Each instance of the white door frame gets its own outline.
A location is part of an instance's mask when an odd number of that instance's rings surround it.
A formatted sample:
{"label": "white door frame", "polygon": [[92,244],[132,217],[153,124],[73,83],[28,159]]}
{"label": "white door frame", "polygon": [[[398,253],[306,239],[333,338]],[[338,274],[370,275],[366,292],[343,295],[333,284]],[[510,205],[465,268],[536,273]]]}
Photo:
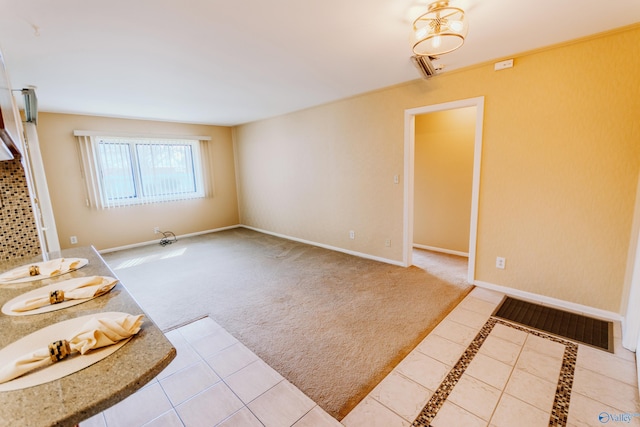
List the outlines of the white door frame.
{"label": "white door frame", "polygon": [[423,114],[441,111],[476,106],[476,117],[473,174],[469,247],[468,282],[474,284],[478,217],[478,205],[479,195],[484,107],[484,97],[476,97],[467,99],[432,105],[405,110],[405,116],[404,167],[404,190],[403,265],[407,267],[412,265],[414,206],[414,173],[415,151],[415,116]]}
{"label": "white door frame", "polygon": [[54,257],[59,256],[61,250],[49,192],[42,157],[36,125],[33,123],[24,123],[23,127],[25,138],[25,150],[23,154],[23,160],[34,211],[44,260],[48,260],[50,256]]}

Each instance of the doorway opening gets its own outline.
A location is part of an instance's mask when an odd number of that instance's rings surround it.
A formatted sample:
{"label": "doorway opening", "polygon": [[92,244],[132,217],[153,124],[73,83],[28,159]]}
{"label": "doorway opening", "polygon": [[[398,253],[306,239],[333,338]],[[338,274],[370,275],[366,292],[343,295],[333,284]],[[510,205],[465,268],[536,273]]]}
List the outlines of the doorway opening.
{"label": "doorway opening", "polygon": [[470,107],[475,107],[475,124],[473,154],[473,163],[471,197],[471,207],[469,227],[467,282],[472,284],[475,279],[475,266],[478,216],[478,205],[482,140],[482,129],[484,109],[484,97],[477,97],[468,99],[405,110],[405,143],[404,174],[405,178],[404,189],[403,246],[403,265],[408,266],[413,265],[414,232],[415,186],[416,132],[416,116],[449,110],[453,110]]}

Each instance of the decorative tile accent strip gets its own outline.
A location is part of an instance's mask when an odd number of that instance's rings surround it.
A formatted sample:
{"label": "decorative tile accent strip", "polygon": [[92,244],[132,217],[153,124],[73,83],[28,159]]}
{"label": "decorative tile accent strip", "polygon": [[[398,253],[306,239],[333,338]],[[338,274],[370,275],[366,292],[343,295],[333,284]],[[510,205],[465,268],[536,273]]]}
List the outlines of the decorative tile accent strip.
{"label": "decorative tile accent strip", "polygon": [[24,170],[19,159],[0,162],[0,260],[9,260],[36,256],[41,254],[41,248],[30,199]]}
{"label": "decorative tile accent strip", "polygon": [[566,427],[568,418],[570,399],[574,376],[577,357],[578,348],[577,344],[552,335],[547,334],[534,329],[531,329],[499,319],[496,319],[498,323],[539,337],[559,343],[565,346],[562,364],[556,389],[556,393],[551,413],[549,424],[550,427]]}
{"label": "decorative tile accent strip", "polygon": [[571,343],[567,343],[563,357],[563,362],[557,386],[555,398],[549,423],[549,426],[566,426],[568,418],[570,399],[574,376],[577,357],[578,345]]}
{"label": "decorative tile accent strip", "polygon": [[429,427],[431,422],[435,417],[440,409],[482,345],[493,329],[498,320],[494,318],[490,318],[481,329],[455,365],[442,382],[436,391],[412,424],[412,426],[419,427]]}
{"label": "decorative tile accent strip", "polygon": [[415,427],[430,427],[430,423],[436,416],[438,412],[494,327],[498,323],[533,335],[565,345],[565,349],[554,401],[550,417],[549,426],[554,427],[565,427],[567,423],[570,399],[577,357],[578,345],[569,341],[515,324],[494,317],[490,317],[455,365],[442,382],[436,391],[412,424]]}

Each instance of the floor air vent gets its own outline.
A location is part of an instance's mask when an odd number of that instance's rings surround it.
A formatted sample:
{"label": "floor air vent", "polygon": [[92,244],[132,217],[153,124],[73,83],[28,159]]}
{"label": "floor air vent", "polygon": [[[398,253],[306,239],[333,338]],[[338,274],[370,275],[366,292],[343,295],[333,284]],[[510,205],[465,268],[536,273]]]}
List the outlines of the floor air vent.
{"label": "floor air vent", "polygon": [[493,315],[500,318],[588,345],[613,353],[613,322],[605,321],[528,302],[519,300],[510,297],[506,297]]}

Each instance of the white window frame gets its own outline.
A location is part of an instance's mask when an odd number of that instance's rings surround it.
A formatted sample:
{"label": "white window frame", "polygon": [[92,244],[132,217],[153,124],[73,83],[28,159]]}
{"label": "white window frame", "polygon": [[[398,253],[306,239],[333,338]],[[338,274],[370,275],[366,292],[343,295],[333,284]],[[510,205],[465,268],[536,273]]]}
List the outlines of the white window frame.
{"label": "white window frame", "polygon": [[[111,135],[107,133],[100,133],[84,131],[75,131],[74,135],[78,138],[82,170],[87,190],[87,205],[103,209],[144,204],[194,199],[207,197],[211,193],[207,163],[208,151],[206,144],[210,137],[165,137],[126,135]],[[147,195],[143,194],[140,168],[137,145],[189,145],[193,163],[193,173],[195,185],[194,191],[169,194]],[[100,143],[111,142],[121,144],[127,144],[134,187],[135,196],[128,198],[113,198],[108,192],[108,188],[104,180],[103,163],[101,156]]]}

